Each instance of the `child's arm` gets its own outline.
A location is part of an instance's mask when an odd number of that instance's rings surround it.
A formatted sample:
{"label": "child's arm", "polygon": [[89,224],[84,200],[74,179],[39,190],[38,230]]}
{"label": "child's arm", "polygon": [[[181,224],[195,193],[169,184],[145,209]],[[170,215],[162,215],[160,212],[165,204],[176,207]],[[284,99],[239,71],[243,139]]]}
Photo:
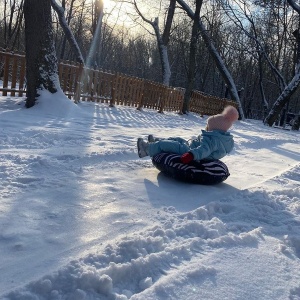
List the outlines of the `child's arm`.
{"label": "child's arm", "polygon": [[201,145],[196,148],[190,150],[190,153],[192,153],[194,158],[194,160],[200,160],[208,157],[214,151],[217,146],[214,140],[210,139],[206,138],[208,139],[202,139],[201,141]]}
{"label": "child's arm", "polygon": [[217,146],[215,141],[209,138],[202,139],[204,138],[202,136],[201,141],[201,145],[197,147],[192,149],[188,152],[183,154],[181,157],[181,162],[187,164],[193,160],[200,160],[208,157],[214,151]]}

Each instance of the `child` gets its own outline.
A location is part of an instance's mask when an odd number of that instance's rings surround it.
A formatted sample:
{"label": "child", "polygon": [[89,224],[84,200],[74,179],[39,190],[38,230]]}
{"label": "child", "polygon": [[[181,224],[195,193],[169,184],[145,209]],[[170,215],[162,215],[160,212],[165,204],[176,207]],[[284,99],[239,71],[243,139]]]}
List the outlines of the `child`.
{"label": "child", "polygon": [[180,154],[182,163],[187,164],[193,160],[214,160],[222,158],[232,150],[234,145],[233,136],[228,132],[227,132],[232,125],[239,117],[237,109],[232,106],[226,106],[222,113],[209,117],[207,121],[206,130],[202,130],[202,134],[190,142],[179,137],[157,140],[159,141],[153,141],[153,135],[149,136],[152,141],[147,143],[140,137],[137,142],[138,154],[140,158],[147,156],[153,157],[155,155],[162,152],[166,152]]}

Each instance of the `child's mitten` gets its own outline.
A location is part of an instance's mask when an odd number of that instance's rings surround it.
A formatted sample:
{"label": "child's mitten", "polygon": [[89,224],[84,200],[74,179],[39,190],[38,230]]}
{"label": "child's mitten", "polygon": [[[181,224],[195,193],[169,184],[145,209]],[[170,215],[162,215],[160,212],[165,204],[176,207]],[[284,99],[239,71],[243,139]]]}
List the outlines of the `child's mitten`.
{"label": "child's mitten", "polygon": [[185,153],[180,157],[181,162],[185,164],[187,164],[191,162],[194,158],[193,154],[189,152]]}

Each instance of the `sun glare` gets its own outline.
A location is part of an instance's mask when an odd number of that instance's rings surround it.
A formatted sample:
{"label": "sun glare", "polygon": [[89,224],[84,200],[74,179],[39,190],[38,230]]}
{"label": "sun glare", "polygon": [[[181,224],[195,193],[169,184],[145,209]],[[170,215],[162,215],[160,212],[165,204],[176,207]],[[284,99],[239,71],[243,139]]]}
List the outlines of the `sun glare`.
{"label": "sun glare", "polygon": [[108,0],[103,0],[104,9],[106,10],[110,10],[113,9],[116,4],[114,1]]}
{"label": "sun glare", "polygon": [[121,24],[125,24],[129,25],[131,21],[131,19],[128,14],[128,13],[133,12],[133,8],[131,4],[125,2],[109,0],[103,0],[104,8],[104,12],[111,21]]}
{"label": "sun glare", "polygon": [[[104,11],[103,21],[111,25],[116,25],[122,28],[124,27],[128,29],[133,33],[139,32],[140,28],[137,24],[136,19],[139,19],[140,22],[142,18],[137,18],[137,14],[133,5],[130,1],[106,0],[102,0],[103,2],[103,13]],[[138,3],[138,7],[140,11],[144,14],[146,18],[152,19],[153,16],[157,16],[158,11],[156,5],[153,5],[145,0]]]}

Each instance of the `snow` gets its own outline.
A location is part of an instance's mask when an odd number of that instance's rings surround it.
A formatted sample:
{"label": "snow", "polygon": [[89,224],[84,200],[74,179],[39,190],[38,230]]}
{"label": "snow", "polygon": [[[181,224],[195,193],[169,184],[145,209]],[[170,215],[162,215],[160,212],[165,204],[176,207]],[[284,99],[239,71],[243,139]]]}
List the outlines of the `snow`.
{"label": "snow", "polygon": [[235,150],[223,159],[232,175],[224,182],[214,186],[195,185],[178,182],[160,173],[152,164],[150,158],[138,159],[135,140],[151,133],[158,137],[179,136],[187,139],[198,134],[205,126],[207,116],[202,118],[196,114],[180,115],[169,112],[162,114],[146,109],[139,111],[132,107],[110,107],[106,104],[83,102],[76,105],[60,92],[53,95],[43,91],[39,104],[29,109],[24,109],[24,99],[0,96],[0,180],[1,184],[0,219],[0,299],[101,299],[137,300],[170,299],[196,300],[201,299],[265,299],[300,299],[300,142],[300,133],[265,126],[259,121],[252,120],[238,121],[231,131],[235,138]]}

